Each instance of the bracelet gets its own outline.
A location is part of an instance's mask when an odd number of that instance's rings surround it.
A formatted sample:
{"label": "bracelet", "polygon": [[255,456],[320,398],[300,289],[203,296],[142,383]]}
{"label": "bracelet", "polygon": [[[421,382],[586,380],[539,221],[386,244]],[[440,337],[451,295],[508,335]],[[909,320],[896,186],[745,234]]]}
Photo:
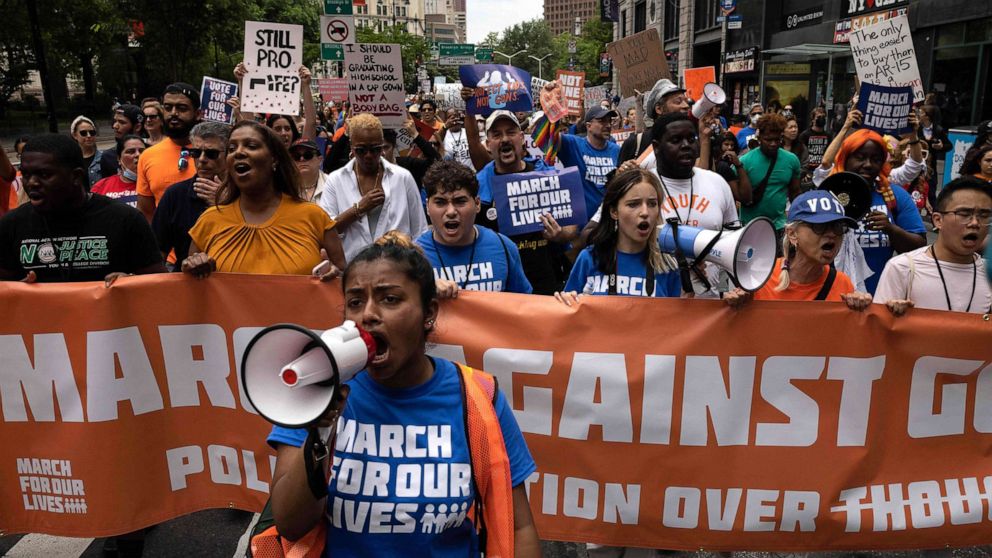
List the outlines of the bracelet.
{"label": "bracelet", "polygon": [[360,207],[360,202],[356,202],[353,206],[352,208],[359,217],[363,217],[363,213]]}

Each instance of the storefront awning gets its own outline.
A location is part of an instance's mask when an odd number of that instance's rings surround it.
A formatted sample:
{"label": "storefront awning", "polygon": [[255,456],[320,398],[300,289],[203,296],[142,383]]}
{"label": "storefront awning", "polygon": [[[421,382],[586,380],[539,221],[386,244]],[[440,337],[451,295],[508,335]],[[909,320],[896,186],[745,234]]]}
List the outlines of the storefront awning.
{"label": "storefront awning", "polygon": [[832,56],[845,55],[851,55],[851,49],[849,45],[822,44],[800,44],[787,47],[766,50],[762,53],[774,57],[773,60],[805,60],[827,58]]}

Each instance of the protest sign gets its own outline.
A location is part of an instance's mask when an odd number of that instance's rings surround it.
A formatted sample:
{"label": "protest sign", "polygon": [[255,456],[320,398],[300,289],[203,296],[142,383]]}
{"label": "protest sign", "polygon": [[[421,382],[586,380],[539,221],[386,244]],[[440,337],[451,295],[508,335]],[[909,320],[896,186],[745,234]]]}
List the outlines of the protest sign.
{"label": "protest sign", "polygon": [[[896,319],[881,304],[853,313],[840,303],[754,301],[736,311],[719,301],[590,296],[568,310],[550,297],[465,291],[441,304],[430,352],[494,374],[538,467],[525,483],[536,528],[544,539],[670,549],[832,551],[986,545],[992,543],[987,501],[992,491],[987,457],[992,453],[989,347],[990,324],[980,315],[916,309]],[[99,537],[130,532],[202,509],[233,508],[259,512],[268,496],[276,454],[264,441],[272,427],[254,412],[242,388],[240,367],[246,345],[262,327],[287,321],[320,331],[341,323],[342,289],[300,277],[216,273],[202,282],[178,273],[125,277],[106,289],[103,282],[50,285],[0,283],[0,445],[0,532]],[[361,533],[384,526],[381,519],[348,519]],[[356,431],[341,422],[337,442],[348,446]],[[398,477],[394,469],[381,477],[394,494]],[[343,524],[341,505],[327,510],[333,524]],[[856,332],[839,343],[821,331]],[[424,503],[413,501],[413,523],[424,514]],[[424,450],[423,430],[411,443]],[[796,323],[817,323],[816,331],[796,327]],[[422,460],[407,466],[423,474]]]}
{"label": "protest sign", "polygon": [[615,131],[611,132],[611,135],[618,144],[622,144],[631,134],[633,130],[623,130],[619,131]]}
{"label": "protest sign", "polygon": [[245,21],[244,64],[247,71],[243,81],[244,88],[241,98],[241,109],[247,112],[270,113],[296,115],[300,113],[301,81],[299,70],[303,63],[303,26],[265,22]]}
{"label": "protest sign", "polygon": [[[400,153],[405,153],[414,146],[415,137],[409,132],[406,126],[402,126],[396,130],[397,134],[396,147]],[[418,119],[414,119],[416,130],[420,137],[429,141],[436,131],[432,126]]]}
{"label": "protest sign", "polygon": [[453,108],[464,111],[465,109],[465,102],[461,95],[462,84],[458,82],[454,83],[434,84],[435,98],[440,107],[447,108]]}
{"label": "protest sign", "polygon": [[349,87],[347,78],[322,78],[317,80],[319,91],[322,99],[326,102],[336,102],[348,100]]}
{"label": "protest sign", "polygon": [[587,222],[582,180],[576,167],[570,167],[562,170],[538,171],[500,175],[496,175],[493,179],[494,208],[496,209],[500,232],[509,236],[541,231],[543,226],[540,216],[547,213],[552,215],[560,226],[575,224],[581,226]]}
{"label": "protest sign", "polygon": [[626,96],[633,96],[640,92],[647,93],[658,79],[667,78],[671,76],[660,40],[657,28],[651,28],[611,43],[607,47],[615,68],[615,74],[619,77],[621,93]]}
{"label": "protest sign", "polygon": [[543,87],[550,81],[535,77],[531,77],[531,92],[540,92]]}
{"label": "protest sign", "polygon": [[922,102],[925,98],[907,16],[901,15],[871,25],[851,30],[847,36],[849,40],[857,71],[857,76],[862,83],[870,83],[892,87],[901,86],[912,86],[914,93],[914,102]]}
{"label": "protest sign", "polygon": [[359,43],[345,46],[345,67],[349,77],[349,100],[354,114],[365,112],[377,115],[385,128],[395,128],[402,127],[406,118],[404,81],[400,45],[396,44],[371,44]]}
{"label": "protest sign", "polygon": [[567,110],[569,115],[574,116],[579,116],[584,106],[585,72],[577,72],[571,71],[557,70],[557,79],[560,83],[562,87],[562,94],[564,98]]}
{"label": "protest sign", "polygon": [[617,109],[622,116],[626,116],[627,112],[632,108],[635,108],[636,102],[636,97],[630,96],[621,99]]}
{"label": "protest sign", "polygon": [[518,68],[506,65],[481,64],[459,66],[460,81],[464,86],[475,88],[475,95],[466,105],[466,113],[473,115],[478,114],[487,115],[495,110],[528,111],[533,109],[532,95],[529,86],[531,79],[530,73]]}
{"label": "protest sign", "polygon": [[205,120],[232,124],[234,108],[226,102],[238,95],[238,87],[236,83],[229,82],[205,76],[202,81],[200,97],[201,101],[200,108],[203,112],[202,119]]}
{"label": "protest sign", "polygon": [[697,102],[702,96],[704,87],[706,83],[716,82],[715,71],[715,67],[709,66],[707,67],[686,69],[684,74],[686,93],[687,96]]}
{"label": "protest sign", "polygon": [[558,83],[554,83],[539,90],[540,105],[546,116],[550,122],[556,122],[560,120],[569,113],[566,104],[564,96],[564,88]]}
{"label": "protest sign", "polygon": [[598,85],[600,86],[586,87],[585,90],[585,94],[584,103],[587,110],[592,107],[597,106],[604,100],[609,100],[609,92],[606,85]]}
{"label": "protest sign", "polygon": [[862,127],[876,131],[882,134],[888,134],[898,136],[912,129],[907,119],[912,108],[913,98],[913,92],[911,86],[897,87],[888,87],[862,82],[859,94],[857,109],[863,113]]}

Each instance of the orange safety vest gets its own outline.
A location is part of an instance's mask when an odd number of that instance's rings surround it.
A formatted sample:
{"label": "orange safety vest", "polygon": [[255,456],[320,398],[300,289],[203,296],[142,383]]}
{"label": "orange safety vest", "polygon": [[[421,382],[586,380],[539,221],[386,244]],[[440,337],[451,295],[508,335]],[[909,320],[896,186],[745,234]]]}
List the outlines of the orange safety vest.
{"label": "orange safety vest", "polygon": [[[460,375],[471,464],[478,505],[470,513],[486,558],[511,558],[514,554],[514,531],[513,492],[509,461],[498,417],[494,407],[498,387],[495,377],[456,362]],[[251,555],[257,558],[318,558],[323,555],[326,538],[327,523],[322,520],[301,539],[292,542],[278,535],[275,525],[271,526],[251,538]],[[477,516],[481,510],[481,521]]]}

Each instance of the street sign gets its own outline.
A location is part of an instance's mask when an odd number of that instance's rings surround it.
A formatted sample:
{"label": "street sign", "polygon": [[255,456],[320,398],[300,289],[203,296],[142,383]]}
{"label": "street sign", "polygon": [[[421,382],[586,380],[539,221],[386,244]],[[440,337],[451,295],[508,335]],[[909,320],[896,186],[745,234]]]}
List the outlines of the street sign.
{"label": "street sign", "polygon": [[348,15],[343,16],[331,15],[320,15],[321,37],[321,44],[355,44],[355,35],[354,16]]}
{"label": "street sign", "polygon": [[470,65],[475,63],[475,44],[440,43],[439,45],[439,65],[444,66],[453,66]]}
{"label": "street sign", "polygon": [[577,51],[577,46],[576,41],[572,40],[571,39],[568,43],[568,52],[571,54],[575,54]]}
{"label": "street sign", "polygon": [[493,55],[493,48],[489,47],[478,47],[475,51],[475,63],[492,63]]}
{"label": "street sign", "polygon": [[728,18],[727,29],[742,29],[742,15],[729,15]]}
{"label": "street sign", "polygon": [[439,43],[434,42],[430,49],[430,56],[432,61],[438,61],[440,56],[440,50]]}
{"label": "street sign", "polygon": [[325,15],[349,15],[353,14],[352,0],[324,0],[323,2]]}
{"label": "street sign", "polygon": [[335,61],[344,61],[344,45],[328,43],[321,43],[321,56],[322,60]]}

